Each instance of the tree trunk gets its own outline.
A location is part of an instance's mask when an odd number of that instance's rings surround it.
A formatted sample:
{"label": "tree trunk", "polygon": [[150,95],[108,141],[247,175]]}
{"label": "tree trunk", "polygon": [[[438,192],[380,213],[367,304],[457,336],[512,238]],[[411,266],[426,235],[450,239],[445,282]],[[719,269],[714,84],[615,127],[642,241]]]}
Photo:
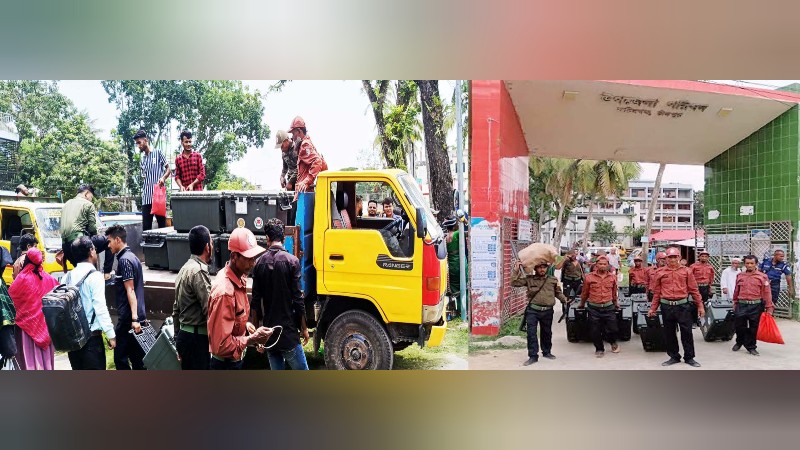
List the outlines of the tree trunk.
{"label": "tree trunk", "polygon": [[447,152],[444,130],[444,119],[442,103],[439,95],[438,80],[415,80],[420,92],[421,104],[425,143],[429,173],[429,188],[433,209],[437,211],[436,215],[440,223],[453,213],[452,195],[453,191],[453,180]]}
{"label": "tree trunk", "polygon": [[666,164],[660,164],[655,183],[651,196],[645,228],[645,233],[642,235],[648,237],[647,242],[642,241],[642,258],[648,258],[649,244],[649,239],[651,232],[652,223],[660,192],[661,183]]}
{"label": "tree trunk", "polygon": [[589,245],[587,245],[589,236],[589,232],[593,215],[593,211],[594,203],[593,199],[589,199],[589,206],[585,228],[583,235],[582,241],[582,249],[585,253]]}
{"label": "tree trunk", "polygon": [[556,232],[552,243],[556,248],[560,250],[560,242],[563,234],[564,228],[563,219],[565,208],[565,204],[559,204],[559,209],[557,221],[556,226]]}
{"label": "tree trunk", "polygon": [[541,199],[541,205],[538,217],[539,217],[537,234],[538,238],[537,237],[536,241],[541,242],[542,238],[541,240],[542,231],[544,223],[544,213],[543,213],[545,206],[545,201]]}
{"label": "tree trunk", "polygon": [[393,146],[386,133],[386,120],[383,113],[389,84],[389,80],[378,80],[377,86],[373,86],[371,80],[362,80],[365,91],[369,99],[375,120],[381,145],[381,153],[386,164],[387,168],[398,168],[405,169],[405,163],[404,158],[395,158],[398,154],[402,155],[404,152],[397,152]]}

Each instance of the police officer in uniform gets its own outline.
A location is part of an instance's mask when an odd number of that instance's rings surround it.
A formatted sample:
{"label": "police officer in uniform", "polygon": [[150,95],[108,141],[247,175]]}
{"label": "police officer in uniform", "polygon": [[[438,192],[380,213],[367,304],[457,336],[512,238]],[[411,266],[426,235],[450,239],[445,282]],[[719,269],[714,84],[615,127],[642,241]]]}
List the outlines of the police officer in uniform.
{"label": "police officer in uniform", "polygon": [[539,264],[534,267],[534,274],[526,274],[523,266],[518,261],[512,270],[512,286],[519,287],[526,287],[528,303],[523,320],[524,325],[527,326],[527,345],[529,359],[523,363],[524,367],[538,362],[539,343],[537,339],[537,325],[540,329],[539,332],[541,343],[542,356],[549,359],[556,359],[551,351],[552,347],[552,326],[554,314],[553,308],[557,297],[563,304],[568,300],[563,294],[556,278],[545,274],[549,265],[545,263]]}
{"label": "police officer in uniform", "polygon": [[777,303],[779,298],[781,279],[781,275],[785,275],[786,279],[789,296],[793,298],[795,294],[790,265],[785,262],[785,253],[779,249],[774,251],[773,258],[765,258],[758,267],[760,271],[766,274],[770,282],[773,303]]}
{"label": "police officer in uniform", "polygon": [[756,335],[762,312],[772,315],[774,310],[770,282],[766,274],[759,272],[756,268],[757,258],[751,255],[744,257],[745,271],[737,275],[733,298],[734,318],[736,330],[736,340],[732,350],[737,352],[743,345],[751,355],[758,356],[756,341]]}
{"label": "police officer in uniform", "polygon": [[616,341],[618,329],[616,310],[619,309],[617,279],[616,275],[610,272],[609,260],[606,256],[602,255],[597,258],[594,271],[585,276],[581,297],[580,308],[588,307],[587,311],[590,325],[592,339],[596,350],[595,356],[599,358],[605,355],[604,340],[611,344],[612,353],[619,353],[620,349]]}
{"label": "police officer in uniform", "polygon": [[[698,285],[698,288],[703,302],[707,307],[709,299],[713,294],[713,284],[715,276],[715,272],[713,267],[709,262],[709,253],[706,251],[701,251],[698,256],[699,261],[692,264],[690,268]],[[700,325],[697,313],[697,309],[692,305],[693,316],[697,325]]]}
{"label": "police officer in uniform", "polygon": [[643,259],[639,255],[633,258],[634,266],[629,271],[629,281],[628,296],[635,294],[642,294],[646,293],[648,284],[648,276],[649,272],[648,269],[642,266]]}
{"label": "police officer in uniform", "polygon": [[568,253],[567,257],[558,263],[554,268],[561,270],[561,280],[563,284],[564,292],[572,298],[579,295],[584,276],[584,269],[583,264],[577,259],[577,249],[573,249]]}
{"label": "police officer in uniform", "polygon": [[679,351],[676,327],[680,328],[681,340],[684,351],[684,362],[693,367],[700,367],[699,363],[694,360],[695,355],[692,332],[693,316],[687,297],[691,295],[698,310],[699,317],[704,317],[705,311],[701,296],[696,281],[689,268],[680,265],[680,249],[671,246],[666,252],[668,265],[657,270],[652,284],[654,293],[648,316],[653,318],[659,305],[662,313],[665,342],[670,359],[664,362],[661,366],[669,366],[680,362],[681,357]]}

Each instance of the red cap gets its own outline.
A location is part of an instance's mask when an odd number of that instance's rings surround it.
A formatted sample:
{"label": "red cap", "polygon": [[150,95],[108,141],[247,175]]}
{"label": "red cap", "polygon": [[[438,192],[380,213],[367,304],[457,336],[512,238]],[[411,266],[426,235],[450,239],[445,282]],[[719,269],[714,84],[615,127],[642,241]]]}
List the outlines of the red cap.
{"label": "red cap", "polygon": [[667,257],[667,254],[664,252],[658,252],[656,255],[656,259],[663,259]]}
{"label": "red cap", "polygon": [[228,246],[229,251],[238,253],[247,258],[254,258],[267,250],[257,245],[256,239],[253,233],[247,228],[236,228],[231,234],[229,239]]}
{"label": "red cap", "polygon": [[707,251],[704,250],[700,252],[699,255],[705,255],[710,256],[710,253]]}
{"label": "red cap", "polygon": [[305,122],[304,121],[301,116],[296,116],[293,120],[289,129],[290,130],[292,130],[296,128],[305,128],[306,126]]}
{"label": "red cap", "polygon": [[681,256],[679,248],[671,247],[666,249],[666,255],[667,257],[674,256],[680,257]]}
{"label": "red cap", "polygon": [[601,255],[597,257],[596,261],[599,262],[601,260],[606,260],[604,261],[608,262],[608,257],[604,255]]}
{"label": "red cap", "polygon": [[637,256],[632,259],[635,261],[643,261],[642,257],[638,256]]}

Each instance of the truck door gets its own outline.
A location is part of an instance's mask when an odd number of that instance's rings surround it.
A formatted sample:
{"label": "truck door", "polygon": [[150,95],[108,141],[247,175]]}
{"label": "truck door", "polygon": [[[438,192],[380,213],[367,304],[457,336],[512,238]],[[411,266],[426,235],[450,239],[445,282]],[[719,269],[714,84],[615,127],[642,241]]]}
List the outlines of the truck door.
{"label": "truck door", "polygon": [[[330,184],[331,190],[327,203],[330,220],[325,234],[323,254],[323,284],[330,294],[373,298],[391,322],[420,323],[421,278],[421,240],[415,238],[413,225],[408,218],[409,207],[391,184],[385,180],[379,181],[335,181]],[[363,205],[363,216],[356,217],[355,202],[349,198],[359,196]],[[376,216],[369,216],[369,203],[377,201],[379,205]],[[384,202],[391,202],[392,208],[386,207],[386,211],[394,210],[391,216],[385,213],[381,217]]]}

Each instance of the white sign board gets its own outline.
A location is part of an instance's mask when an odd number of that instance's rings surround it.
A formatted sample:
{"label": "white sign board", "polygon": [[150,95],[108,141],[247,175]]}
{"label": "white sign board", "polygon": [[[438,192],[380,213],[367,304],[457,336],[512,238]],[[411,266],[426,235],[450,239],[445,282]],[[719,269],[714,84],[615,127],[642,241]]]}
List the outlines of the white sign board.
{"label": "white sign board", "polygon": [[518,227],[518,240],[525,241],[532,241],[532,226],[531,221],[527,220],[520,220]]}
{"label": "white sign board", "polygon": [[741,206],[740,209],[740,215],[742,216],[746,216],[753,215],[754,213],[754,207],[751,205],[747,206]]}
{"label": "white sign board", "polygon": [[[499,258],[499,239],[496,230],[485,221],[474,225],[470,233],[470,238],[472,246],[472,255],[471,278],[472,288],[491,291],[499,288],[499,278],[502,272],[500,269]],[[484,301],[497,301],[497,297],[491,295],[484,298]]]}

